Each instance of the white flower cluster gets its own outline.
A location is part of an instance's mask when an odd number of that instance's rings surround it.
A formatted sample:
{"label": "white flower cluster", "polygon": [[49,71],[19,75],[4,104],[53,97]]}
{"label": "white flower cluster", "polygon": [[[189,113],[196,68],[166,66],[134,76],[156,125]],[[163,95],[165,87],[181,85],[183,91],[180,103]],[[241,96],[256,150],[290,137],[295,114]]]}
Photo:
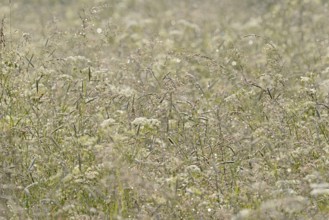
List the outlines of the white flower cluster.
{"label": "white flower cluster", "polygon": [[322,74],[328,74],[329,72],[329,66],[325,68],[322,72]]}
{"label": "white flower cluster", "polygon": [[306,82],[310,81],[310,78],[309,77],[301,76],[300,79],[301,77],[301,82]]}
{"label": "white flower cluster", "polygon": [[140,126],[142,128],[146,127],[153,128],[158,128],[160,126],[161,122],[157,119],[150,119],[143,117],[138,117],[137,119],[136,117],[132,123],[132,125],[137,126],[135,127]]}
{"label": "white flower cluster", "polygon": [[136,91],[132,88],[128,86],[123,85],[119,87],[112,85],[109,86],[111,91],[116,94],[122,95],[126,97],[130,97],[134,95],[135,93],[136,95]]}
{"label": "white flower cluster", "polygon": [[83,56],[79,56],[80,55],[76,56],[71,56],[67,57],[64,59],[65,61],[78,62],[82,62],[87,63],[91,62],[89,59]]}
{"label": "white flower cluster", "polygon": [[201,171],[201,169],[196,165],[191,165],[187,167],[186,166],[186,171],[189,173],[194,174],[202,172]]}
{"label": "white flower cluster", "polygon": [[105,128],[110,126],[115,125],[116,121],[112,118],[110,118],[105,120],[99,125],[103,128]]}
{"label": "white flower cluster", "polygon": [[316,183],[318,184],[312,183],[314,184],[310,184],[310,186],[312,190],[310,193],[312,196],[327,195],[329,194],[329,183]]}

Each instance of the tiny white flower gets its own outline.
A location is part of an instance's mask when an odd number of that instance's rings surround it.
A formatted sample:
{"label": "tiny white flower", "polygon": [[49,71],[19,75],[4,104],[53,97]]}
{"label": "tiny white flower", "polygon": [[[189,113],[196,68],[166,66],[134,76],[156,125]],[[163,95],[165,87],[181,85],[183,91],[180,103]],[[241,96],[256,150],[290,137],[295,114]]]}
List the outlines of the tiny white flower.
{"label": "tiny white flower", "polygon": [[141,125],[145,125],[147,122],[147,118],[143,117],[137,117],[139,118],[135,118],[133,122],[131,123],[136,126]]}
{"label": "tiny white flower", "polygon": [[232,61],[231,64],[232,66],[236,66],[237,64],[237,62],[236,61]]}
{"label": "tiny white flower", "polygon": [[149,119],[148,122],[151,126],[158,127],[160,126],[161,122],[159,120],[155,119]]}
{"label": "tiny white flower", "polygon": [[329,189],[323,189],[319,188],[321,189],[314,189],[309,193],[313,196],[324,195],[328,195],[329,193]]}
{"label": "tiny white flower", "polygon": [[310,184],[310,186],[312,189],[313,190],[309,193],[313,196],[324,195],[324,194],[328,195],[329,193],[329,183],[325,183],[327,182],[323,183]]}
{"label": "tiny white flower", "polygon": [[325,182],[321,183],[316,183],[310,184],[310,187],[313,189],[329,189],[329,183]]}
{"label": "tiny white flower", "polygon": [[178,58],[176,58],[173,60],[177,63],[180,63],[182,61]]}
{"label": "tiny white flower", "polygon": [[301,77],[301,82],[307,82],[311,79],[308,77],[301,76],[300,79]]}
{"label": "tiny white flower", "polygon": [[97,28],[97,30],[96,30],[98,34],[101,34],[102,33],[102,29],[101,28]]}
{"label": "tiny white flower", "polygon": [[100,174],[96,171],[87,171],[86,174],[85,173],[87,179],[96,179],[96,177]]}
{"label": "tiny white flower", "polygon": [[249,209],[243,209],[237,213],[238,214],[231,219],[234,219],[235,220],[248,218],[251,214],[251,210]]}
{"label": "tiny white flower", "polygon": [[139,118],[135,118],[133,122],[132,120],[132,125],[136,126],[140,126],[142,127],[146,126],[152,128],[156,128],[160,126],[161,122],[157,119],[148,119],[144,117],[137,117]]}
{"label": "tiny white flower", "polygon": [[310,91],[309,92],[312,94],[316,94],[316,90],[312,88],[308,90]]}
{"label": "tiny white flower", "polygon": [[192,128],[194,124],[193,122],[189,121],[185,123],[184,126],[186,129]]}
{"label": "tiny white flower", "polygon": [[114,124],[115,124],[116,121],[114,119],[110,118],[105,120],[99,125],[103,128],[113,125]]}

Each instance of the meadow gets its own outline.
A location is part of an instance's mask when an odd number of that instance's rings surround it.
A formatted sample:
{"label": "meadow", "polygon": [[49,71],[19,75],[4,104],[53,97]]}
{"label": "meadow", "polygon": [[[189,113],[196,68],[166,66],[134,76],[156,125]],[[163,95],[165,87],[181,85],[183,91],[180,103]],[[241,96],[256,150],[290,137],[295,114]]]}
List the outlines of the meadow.
{"label": "meadow", "polygon": [[329,220],[329,30],[328,26],[329,4],[326,0],[105,0],[90,1],[86,0],[50,1],[32,0],[2,0],[0,7],[0,219],[204,219],[235,220],[272,219]]}

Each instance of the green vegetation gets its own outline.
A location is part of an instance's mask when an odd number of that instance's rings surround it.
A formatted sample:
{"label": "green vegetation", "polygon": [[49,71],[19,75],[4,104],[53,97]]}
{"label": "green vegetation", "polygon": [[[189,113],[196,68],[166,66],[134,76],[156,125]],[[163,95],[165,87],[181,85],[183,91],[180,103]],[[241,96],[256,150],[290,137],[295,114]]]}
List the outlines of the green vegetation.
{"label": "green vegetation", "polygon": [[17,1],[11,0],[0,4],[0,219],[285,219],[329,219],[329,40],[328,17],[329,4],[324,0],[247,0],[243,1],[233,0],[179,0],[37,1]]}

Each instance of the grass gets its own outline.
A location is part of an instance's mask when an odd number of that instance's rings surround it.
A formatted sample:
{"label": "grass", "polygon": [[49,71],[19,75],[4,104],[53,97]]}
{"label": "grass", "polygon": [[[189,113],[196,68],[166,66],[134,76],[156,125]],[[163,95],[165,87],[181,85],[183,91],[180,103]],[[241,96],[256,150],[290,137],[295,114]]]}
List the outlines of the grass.
{"label": "grass", "polygon": [[244,1],[137,1],[130,0],[88,1],[50,1],[46,3],[32,0],[23,2],[10,1],[1,5],[0,42],[0,216],[4,219],[284,219],[325,219],[329,218],[328,175],[329,133],[328,70],[329,66],[329,44],[327,22],[328,2],[319,0],[267,1],[248,0]]}

